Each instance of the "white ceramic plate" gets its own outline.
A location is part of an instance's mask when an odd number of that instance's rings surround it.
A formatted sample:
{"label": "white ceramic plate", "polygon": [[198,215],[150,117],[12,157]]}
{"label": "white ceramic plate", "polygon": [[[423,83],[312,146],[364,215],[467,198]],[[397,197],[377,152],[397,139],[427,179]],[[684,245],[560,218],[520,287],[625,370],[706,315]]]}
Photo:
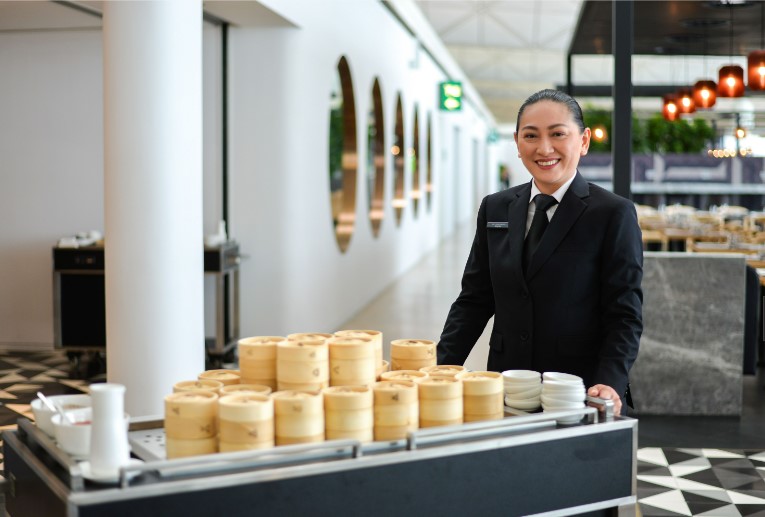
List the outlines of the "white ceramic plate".
{"label": "white ceramic plate", "polygon": [[535,381],[539,382],[541,378],[541,374],[539,372],[528,370],[507,370],[502,372],[502,375],[505,382],[520,382]]}
{"label": "white ceramic plate", "polygon": [[[97,483],[108,484],[114,484],[119,482],[119,469],[114,474],[107,476],[95,476],[91,470],[91,466],[89,461],[84,461],[78,464],[78,465],[84,478]],[[128,466],[141,464],[144,462],[140,459],[130,458]],[[141,472],[135,471],[128,471],[127,476],[130,480]]]}
{"label": "white ceramic plate", "polygon": [[578,376],[570,374],[558,372],[544,372],[542,377],[544,381],[569,382],[567,383],[583,383],[583,379]]}
{"label": "white ceramic plate", "polygon": [[505,405],[516,409],[525,410],[531,410],[536,409],[540,407],[540,402],[538,399],[522,400],[514,399],[510,399],[506,397],[505,400]]}

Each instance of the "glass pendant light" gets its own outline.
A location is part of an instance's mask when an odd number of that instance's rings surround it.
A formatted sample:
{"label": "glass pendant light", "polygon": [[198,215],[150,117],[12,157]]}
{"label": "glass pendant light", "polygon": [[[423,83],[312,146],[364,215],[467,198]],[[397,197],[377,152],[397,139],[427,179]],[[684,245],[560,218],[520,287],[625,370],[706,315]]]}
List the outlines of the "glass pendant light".
{"label": "glass pendant light", "polygon": [[691,88],[679,88],[677,95],[677,108],[680,113],[687,114],[694,113],[696,109]]}
{"label": "glass pendant light", "polygon": [[749,53],[747,60],[748,76],[748,85],[751,90],[760,91],[765,90],[765,13],[765,3],[761,3],[761,41],[760,50],[755,50]]}
{"label": "glass pendant light", "polygon": [[[721,67],[719,71],[718,88],[717,94],[721,97],[742,97],[744,94],[744,71],[742,67],[738,65],[732,64]],[[732,5],[729,3],[730,21],[730,29],[729,33],[730,43],[730,56],[732,60],[733,46],[733,12]]]}
{"label": "glass pendant light", "polygon": [[677,103],[677,98],[675,94],[668,94],[663,96],[663,105],[662,114],[665,119],[669,121],[674,121],[678,119],[679,115],[679,111]]}
{"label": "glass pendant light", "polygon": [[[698,109],[707,109],[712,107],[715,105],[717,96],[717,85],[712,79],[702,79],[695,82],[693,89],[693,97],[695,105]],[[708,34],[706,23],[704,26],[704,74],[707,74]]]}
{"label": "glass pendant light", "polygon": [[694,104],[699,108],[710,108],[715,105],[717,96],[717,84],[711,80],[699,80],[694,84],[693,91]]}

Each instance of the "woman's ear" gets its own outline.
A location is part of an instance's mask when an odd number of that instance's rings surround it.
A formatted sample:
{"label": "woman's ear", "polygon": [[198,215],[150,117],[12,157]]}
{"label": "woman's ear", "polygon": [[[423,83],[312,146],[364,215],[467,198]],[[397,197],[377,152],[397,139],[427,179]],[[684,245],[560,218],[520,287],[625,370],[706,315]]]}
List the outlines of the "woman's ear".
{"label": "woman's ear", "polygon": [[587,154],[589,148],[591,137],[591,132],[590,128],[585,128],[585,129],[582,135],[582,145],[580,155],[583,156]]}

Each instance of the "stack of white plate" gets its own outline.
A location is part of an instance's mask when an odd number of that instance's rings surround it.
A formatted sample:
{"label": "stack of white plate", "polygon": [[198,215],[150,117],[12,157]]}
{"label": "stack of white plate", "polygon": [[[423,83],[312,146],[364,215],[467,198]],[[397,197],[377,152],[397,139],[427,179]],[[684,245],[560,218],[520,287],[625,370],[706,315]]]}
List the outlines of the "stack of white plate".
{"label": "stack of white plate", "polygon": [[[577,376],[569,374],[556,372],[544,372],[541,393],[541,402],[543,410],[547,412],[583,408],[586,395],[585,387],[581,378]],[[578,416],[559,418],[560,423],[575,423],[582,418]]]}
{"label": "stack of white plate", "polygon": [[540,407],[542,388],[541,373],[529,370],[508,370],[502,372],[504,384],[505,400],[505,405],[511,408],[524,411],[533,411]]}

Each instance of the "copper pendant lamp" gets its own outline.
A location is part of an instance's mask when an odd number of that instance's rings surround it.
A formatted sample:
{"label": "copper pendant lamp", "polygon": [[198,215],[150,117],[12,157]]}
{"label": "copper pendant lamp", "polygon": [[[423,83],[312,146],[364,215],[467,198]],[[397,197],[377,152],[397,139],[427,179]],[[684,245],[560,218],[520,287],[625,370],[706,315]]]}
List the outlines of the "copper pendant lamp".
{"label": "copper pendant lamp", "polygon": [[677,98],[675,94],[668,94],[663,96],[663,105],[662,114],[665,119],[669,121],[674,121],[678,119],[679,115],[679,111],[677,103]]}
{"label": "copper pendant lamp", "polygon": [[705,109],[713,107],[715,105],[717,96],[717,84],[711,80],[699,80],[694,84],[693,91],[693,97],[696,107]]}
{"label": "copper pendant lamp", "polygon": [[[700,79],[694,83],[692,90],[694,103],[697,109],[709,109],[715,105],[717,96],[717,85],[712,79]],[[704,28],[704,36],[703,40],[704,46],[704,74],[707,74],[708,37],[707,26],[705,23]]]}
{"label": "copper pendant lamp", "polygon": [[687,114],[694,113],[696,109],[691,88],[680,88],[677,93],[677,106],[679,113]]}
{"label": "copper pendant lamp", "polygon": [[[744,94],[744,71],[742,67],[738,65],[732,64],[721,67],[719,71],[718,87],[717,94],[721,97],[742,97]],[[730,17],[730,54],[732,60],[733,44],[733,14],[732,5],[729,3]]]}
{"label": "copper pendant lamp", "polygon": [[761,41],[760,50],[755,50],[750,53],[747,58],[748,78],[748,85],[751,90],[760,91],[765,90],[765,49],[765,18],[765,3],[761,3]]}

